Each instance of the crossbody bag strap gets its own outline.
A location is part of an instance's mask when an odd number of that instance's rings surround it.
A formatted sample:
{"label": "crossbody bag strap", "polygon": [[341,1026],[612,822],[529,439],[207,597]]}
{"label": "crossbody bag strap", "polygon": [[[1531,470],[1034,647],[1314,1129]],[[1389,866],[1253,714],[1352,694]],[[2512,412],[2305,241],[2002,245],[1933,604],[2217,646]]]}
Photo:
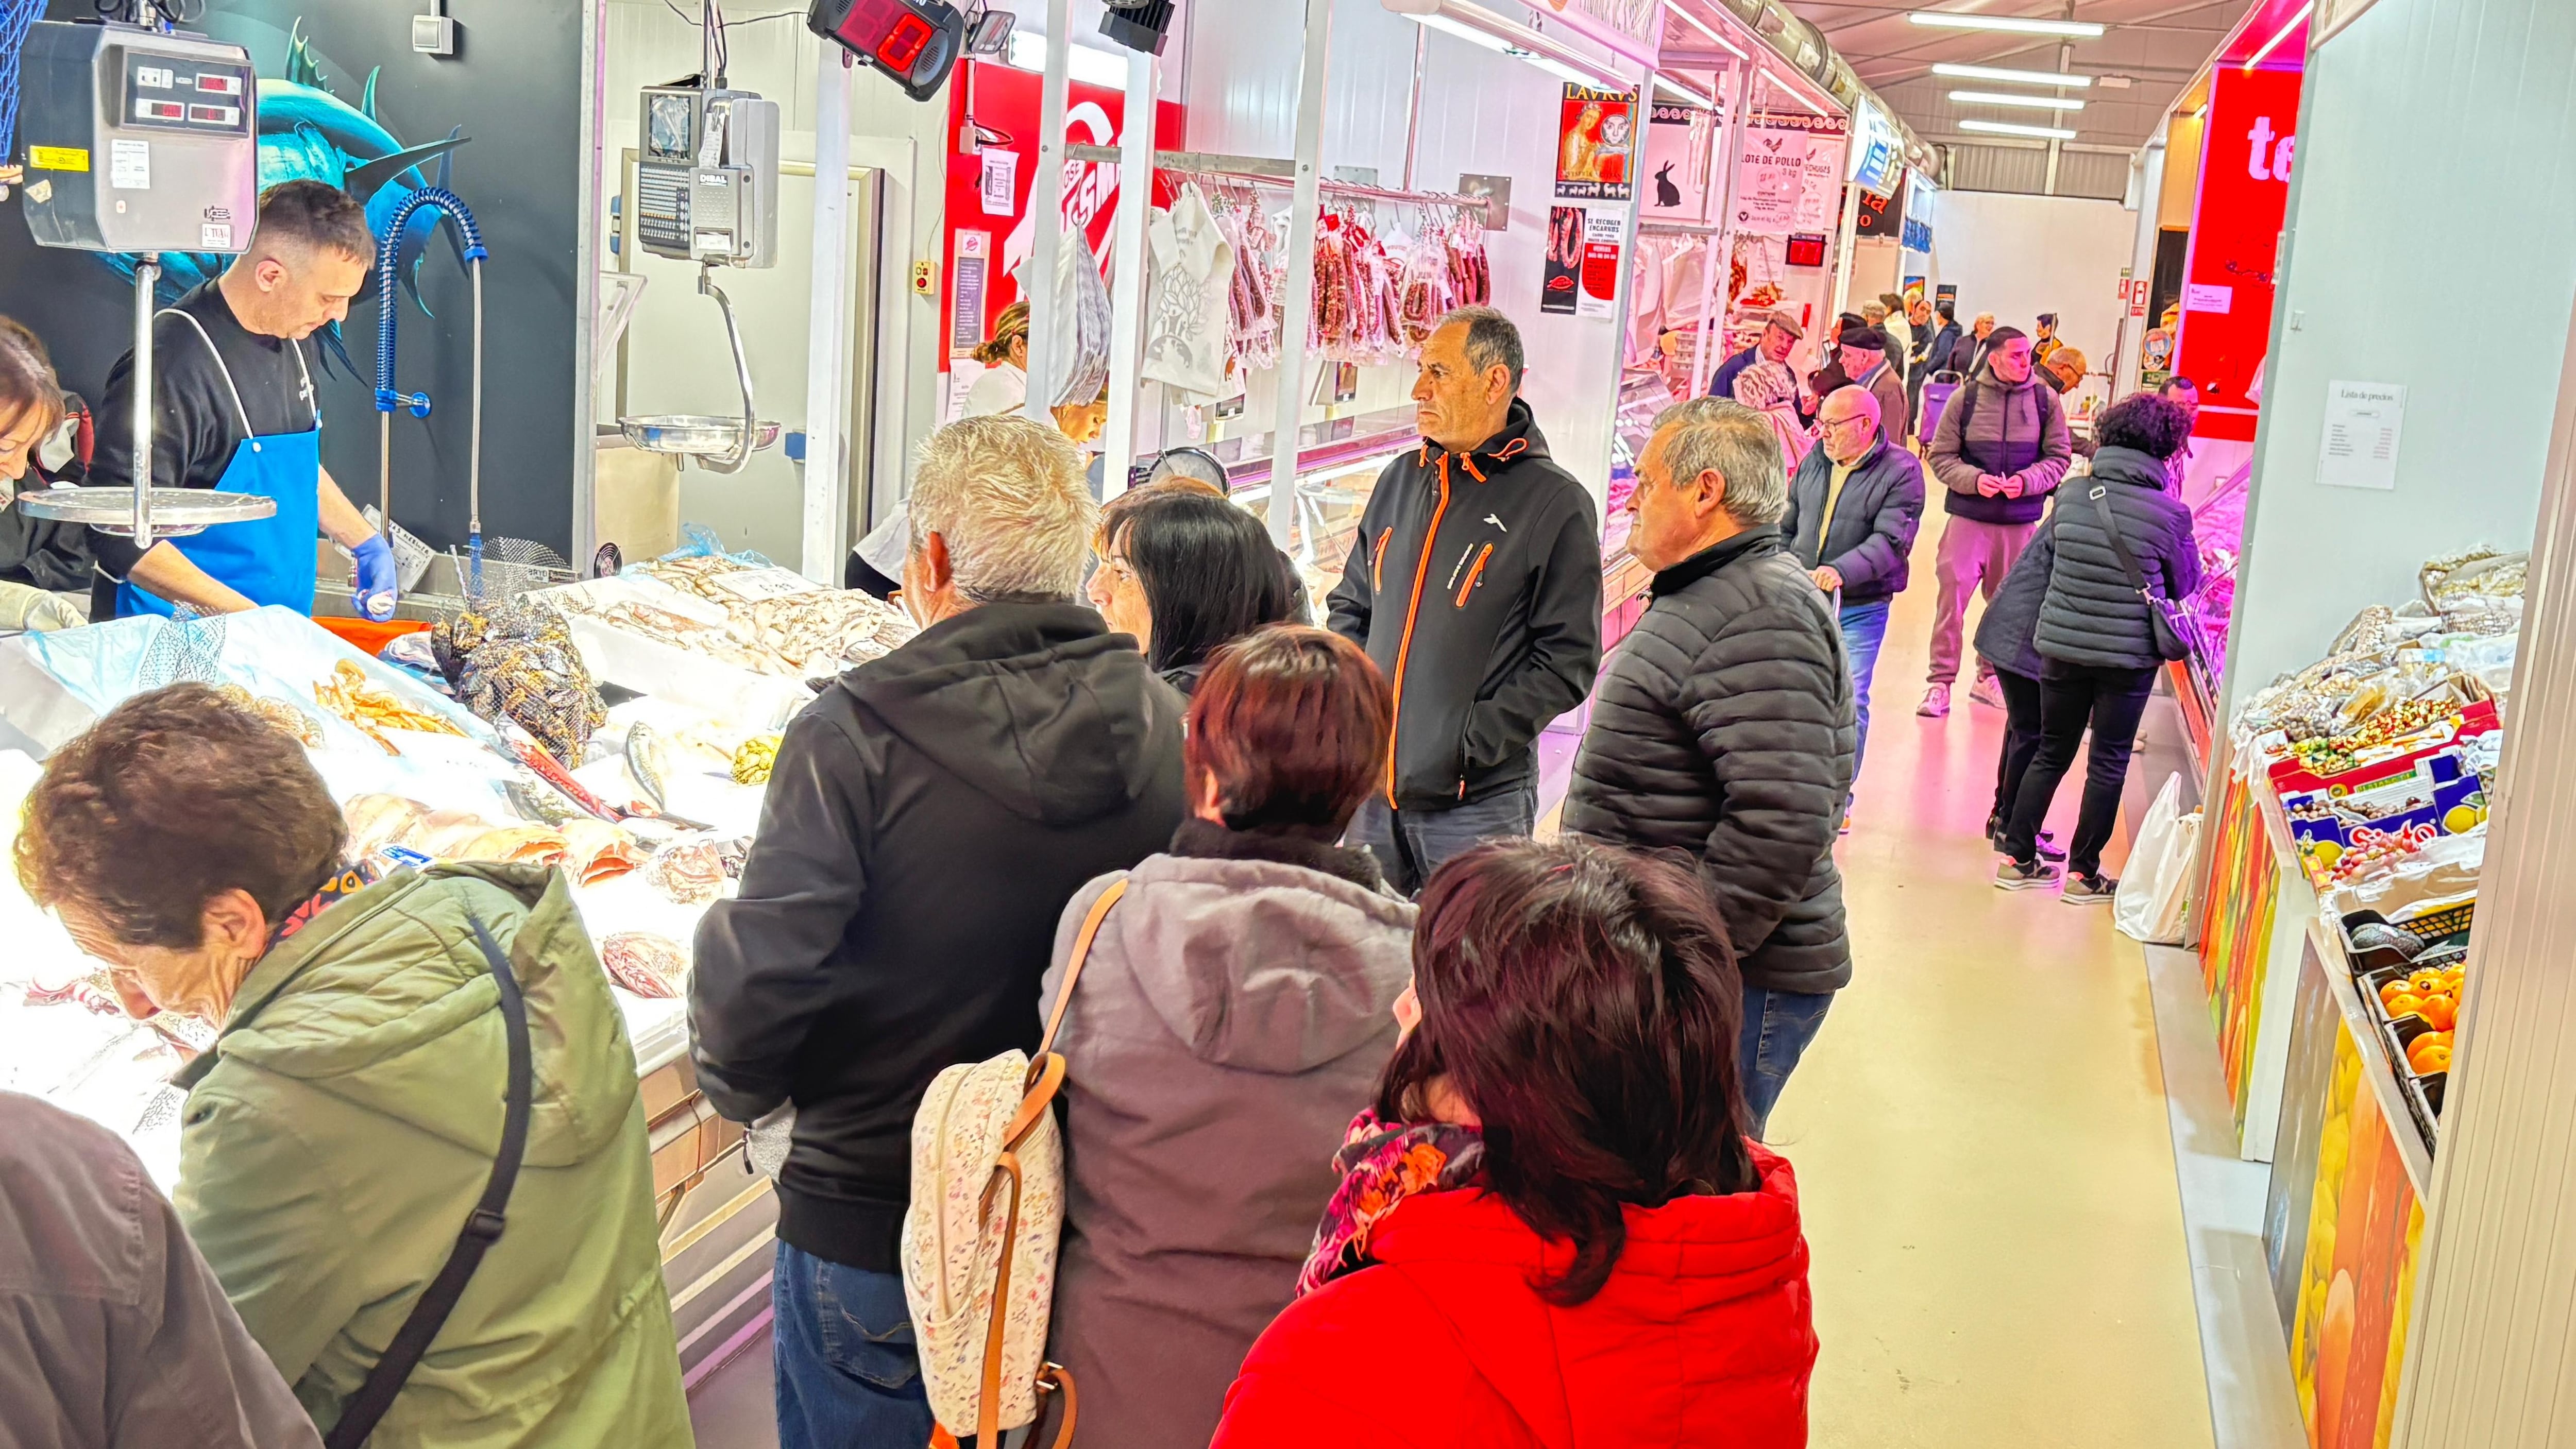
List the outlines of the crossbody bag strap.
{"label": "crossbody bag strap", "polygon": [[2158,596],[2151,593],[2142,570],[2125,537],[2107,497],[2107,485],[2096,483],[2089,494],[2111,544],[2132,587],[2152,604],[2159,601]]}
{"label": "crossbody bag strap", "polygon": [[502,1138],[484,1190],[447,1258],[325,1440],[326,1449],[361,1449],[453,1311],[487,1251],[504,1234],[505,1215],[524,1156],[529,1130],[533,1090],[532,1051],[524,993],[506,957],[480,919],[468,920],[496,984],[505,1025],[508,1061]]}
{"label": "crossbody bag strap", "polygon": [[1041,1058],[1049,1053],[1066,1014],[1075,985],[1106,916],[1128,888],[1128,878],[1123,875],[1108,887],[1089,909],[1071,950],[1057,999],[1051,1011],[1038,1051]]}

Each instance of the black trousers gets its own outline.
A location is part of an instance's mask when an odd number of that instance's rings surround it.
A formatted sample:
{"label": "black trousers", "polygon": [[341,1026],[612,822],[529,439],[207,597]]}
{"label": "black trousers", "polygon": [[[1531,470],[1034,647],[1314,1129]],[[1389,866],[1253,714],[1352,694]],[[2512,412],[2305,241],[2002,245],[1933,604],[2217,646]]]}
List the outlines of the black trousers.
{"label": "black trousers", "polygon": [[2042,686],[2039,679],[2010,670],[1997,668],[1995,673],[2007,707],[2006,728],[1999,761],[1998,786],[1988,828],[1990,835],[2008,825],[2029,767],[2038,750],[2041,738]]}
{"label": "black trousers", "polygon": [[2088,725],[2092,732],[2085,787],[2076,830],[2069,846],[2069,875],[2098,875],[2101,854],[2113,831],[2137,731],[2157,670],[2077,666],[2052,663],[2041,682],[2041,740],[2021,785],[2009,825],[2005,848],[2012,859],[2025,864],[2036,860],[2036,837],[2050,809],[2058,786],[2078,755]]}

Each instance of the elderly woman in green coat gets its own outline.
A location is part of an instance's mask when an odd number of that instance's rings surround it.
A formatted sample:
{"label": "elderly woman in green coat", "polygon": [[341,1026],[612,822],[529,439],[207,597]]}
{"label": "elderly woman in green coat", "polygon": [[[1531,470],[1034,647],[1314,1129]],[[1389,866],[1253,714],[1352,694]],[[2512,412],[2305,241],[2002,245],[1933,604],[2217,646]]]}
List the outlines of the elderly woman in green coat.
{"label": "elderly woman in green coat", "polygon": [[102,961],[131,1013],[180,1012],[221,1027],[213,1046],[185,1070],[179,1215],[245,1323],[325,1434],[335,1427],[454,1250],[501,1151],[511,1046],[501,973],[477,939],[487,934],[522,997],[532,1070],[524,1149],[499,1236],[376,1426],[374,1449],[655,1449],[692,1443],[656,1238],[646,1126],[630,1046],[598,961],[558,874],[529,867],[438,867],[375,878],[346,862],[343,818],[296,740],[205,686],[179,685],[133,698],[55,754],[28,800],[15,861],[23,885]]}

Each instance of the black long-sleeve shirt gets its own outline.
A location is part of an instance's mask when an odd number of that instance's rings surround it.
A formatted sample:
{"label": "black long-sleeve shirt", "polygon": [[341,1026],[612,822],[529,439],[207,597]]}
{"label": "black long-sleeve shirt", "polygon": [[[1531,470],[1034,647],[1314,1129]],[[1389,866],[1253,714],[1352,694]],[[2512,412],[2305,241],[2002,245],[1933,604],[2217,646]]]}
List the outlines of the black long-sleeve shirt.
{"label": "black long-sleeve shirt", "polygon": [[[317,427],[315,395],[296,341],[251,333],[238,321],[216,281],[208,281],[174,304],[205,330],[175,316],[161,316],[155,322],[153,480],[155,487],[213,488],[246,438],[308,432]],[[91,486],[131,487],[133,482],[133,358],[130,350],[111,370],[104,399],[96,411],[98,443],[85,483]],[[93,581],[93,618],[113,618],[115,586],[142,556],[131,539],[92,532],[88,538],[99,576]]]}

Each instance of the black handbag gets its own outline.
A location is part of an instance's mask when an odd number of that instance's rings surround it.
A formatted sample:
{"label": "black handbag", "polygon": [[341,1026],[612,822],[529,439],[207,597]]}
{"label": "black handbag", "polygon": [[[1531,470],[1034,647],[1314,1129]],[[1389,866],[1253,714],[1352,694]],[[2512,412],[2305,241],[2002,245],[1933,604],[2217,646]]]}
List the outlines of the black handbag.
{"label": "black handbag", "polygon": [[2152,644],[2159,659],[2178,662],[2194,657],[2201,649],[2200,625],[2188,602],[2166,599],[2151,589],[2107,499],[2107,485],[2096,483],[2088,494],[2130,584],[2145,603]]}
{"label": "black handbag", "polygon": [[502,1136],[487,1184],[447,1259],[325,1439],[326,1449],[361,1449],[452,1312],[487,1251],[504,1234],[506,1210],[523,1160],[529,1129],[533,1089],[532,1049],[523,992],[505,957],[480,919],[468,919],[495,981],[507,1034],[507,1073]]}

